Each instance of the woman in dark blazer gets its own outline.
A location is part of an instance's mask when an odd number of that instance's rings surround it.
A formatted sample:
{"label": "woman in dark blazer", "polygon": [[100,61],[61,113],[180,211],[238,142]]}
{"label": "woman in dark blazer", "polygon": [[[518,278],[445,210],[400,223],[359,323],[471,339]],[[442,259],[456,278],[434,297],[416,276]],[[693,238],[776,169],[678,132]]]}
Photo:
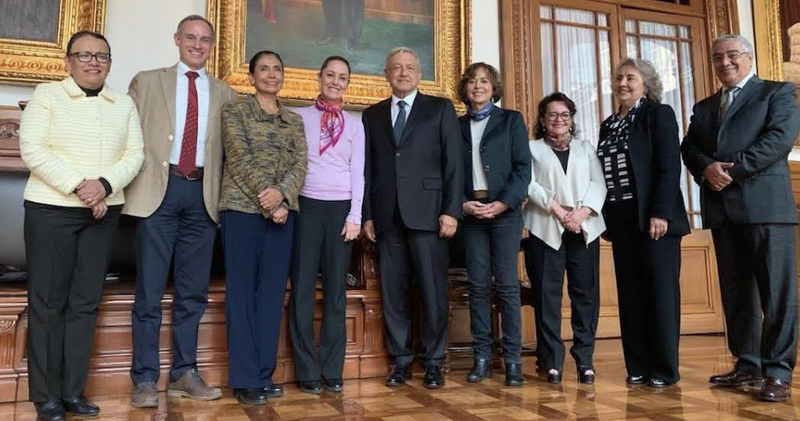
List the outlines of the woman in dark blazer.
{"label": "woman in dark blazer", "polygon": [[680,327],[680,245],[682,236],[691,233],[679,184],[681,169],[678,127],[673,109],[668,105],[660,103],[662,87],[658,74],[649,61],[626,58],[617,66],[612,88],[620,109],[601,124],[598,154],[604,171],[608,193],[603,211],[607,226],[606,236],[612,243],[618,294],[621,334],[629,384],[648,384],[652,387],[666,387],[678,382],[678,351]]}
{"label": "woman in dark blazer", "polygon": [[493,104],[501,98],[503,90],[499,72],[493,67],[484,63],[474,63],[466,69],[459,84],[459,98],[468,108],[468,113],[460,119],[465,151],[465,170],[463,234],[466,252],[466,263],[470,285],[470,327],[476,364],[466,378],[470,382],[478,382],[492,376],[491,357],[492,353],[490,292],[493,272],[501,314],[503,338],[501,344],[506,365],[506,386],[520,386],[523,380],[521,368],[521,333],[519,285],[517,270],[517,259],[523,224],[521,210],[521,205],[531,178],[531,157],[528,146],[528,133],[521,114],[515,111],[502,109]]}

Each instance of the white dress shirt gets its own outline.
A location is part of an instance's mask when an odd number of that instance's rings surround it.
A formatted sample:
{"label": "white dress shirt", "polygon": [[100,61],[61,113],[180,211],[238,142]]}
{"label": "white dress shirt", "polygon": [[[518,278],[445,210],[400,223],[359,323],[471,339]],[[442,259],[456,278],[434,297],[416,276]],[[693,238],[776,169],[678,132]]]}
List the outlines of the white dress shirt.
{"label": "white dress shirt", "polygon": [[472,151],[472,173],[473,189],[474,191],[483,190],[488,190],[488,184],[482,162],[480,150],[480,144],[487,125],[491,117],[487,117],[480,121],[470,120],[471,139]]}
{"label": "white dress shirt", "polygon": [[[188,103],[189,80],[185,73],[193,70],[180,61],[177,66],[176,102],[175,105],[175,129],[173,145],[170,155],[170,163],[174,165],[178,165],[180,158],[181,149],[185,126]],[[209,78],[204,68],[196,71],[200,75],[195,80],[195,84],[198,97],[198,123],[196,157],[196,167],[203,167],[205,159],[205,143],[208,120],[209,100]]]}
{"label": "white dress shirt", "polygon": [[418,91],[415,90],[410,93],[404,98],[400,98],[392,94],[391,99],[391,116],[392,126],[393,128],[400,110],[399,106],[397,105],[400,100],[404,101],[407,105],[405,106],[406,114],[406,123],[411,111],[412,107]]}

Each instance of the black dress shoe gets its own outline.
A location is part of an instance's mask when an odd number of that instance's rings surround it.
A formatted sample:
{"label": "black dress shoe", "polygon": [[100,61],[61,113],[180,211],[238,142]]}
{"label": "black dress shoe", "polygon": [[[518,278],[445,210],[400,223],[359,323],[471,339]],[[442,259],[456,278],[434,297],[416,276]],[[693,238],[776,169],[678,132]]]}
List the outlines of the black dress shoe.
{"label": "black dress shoe", "polygon": [[775,402],[781,402],[787,400],[791,395],[791,385],[789,382],[773,377],[767,377],[759,393],[759,397],[762,401]]}
{"label": "black dress shoe", "polygon": [[96,405],[90,402],[83,396],[80,396],[75,398],[62,398],[62,404],[65,411],[77,416],[97,416],[100,412],[100,408]]}
{"label": "black dress shoe", "polygon": [[325,389],[331,392],[338,393],[343,392],[343,383],[342,379],[338,378],[336,379],[325,379],[324,382]]}
{"label": "black dress shoe", "polygon": [[562,373],[556,370],[552,369],[553,370],[548,370],[547,375],[547,379],[548,383],[555,384],[560,384],[562,380]]}
{"label": "black dress shoe", "polygon": [[647,383],[649,379],[645,376],[641,375],[631,375],[626,378],[626,383],[630,385],[639,385]]}
{"label": "black dress shoe", "polygon": [[246,389],[234,389],[234,396],[240,403],[248,405],[263,405],[267,403],[268,398],[264,388],[248,388]]}
{"label": "black dress shoe", "polygon": [[63,421],[66,417],[64,408],[60,402],[56,401],[48,401],[46,402],[35,402],[34,404],[37,414],[38,419],[45,421]]}
{"label": "black dress shoe", "polygon": [[505,366],[506,370],[506,374],[505,381],[506,386],[517,387],[523,385],[523,380],[522,367],[520,363],[506,363]]}
{"label": "black dress shoe", "polygon": [[759,372],[747,371],[735,368],[732,371],[716,375],[710,377],[709,382],[714,385],[721,387],[759,386],[765,381]]}
{"label": "black dress shoe", "polygon": [[595,375],[594,370],[590,368],[586,369],[584,369],[579,371],[578,375],[579,381],[582,384],[592,385],[594,383]]}
{"label": "black dress shoe", "polygon": [[407,380],[411,379],[411,368],[409,364],[409,366],[398,364],[394,364],[390,373],[387,377],[385,382],[386,386],[391,387],[397,387],[405,384]]}
{"label": "black dress shoe", "polygon": [[653,388],[666,388],[671,386],[676,382],[669,382],[663,379],[655,377],[649,379],[649,386]]}
{"label": "black dress shoe", "polygon": [[476,359],[473,366],[472,370],[467,374],[466,380],[471,383],[476,383],[488,378],[492,378],[492,364],[491,360],[483,359]]}
{"label": "black dress shoe", "polygon": [[276,398],[281,397],[285,394],[284,393],[282,386],[274,384],[272,384],[272,385],[263,389],[266,394],[267,397],[272,398]]}
{"label": "black dress shoe", "polygon": [[322,388],[320,382],[316,380],[311,381],[300,381],[299,384],[300,388],[303,393],[312,394],[318,395],[322,393]]}
{"label": "black dress shoe", "polygon": [[441,367],[437,365],[429,365],[426,369],[423,381],[424,387],[430,389],[439,389],[445,385],[445,380],[441,370]]}

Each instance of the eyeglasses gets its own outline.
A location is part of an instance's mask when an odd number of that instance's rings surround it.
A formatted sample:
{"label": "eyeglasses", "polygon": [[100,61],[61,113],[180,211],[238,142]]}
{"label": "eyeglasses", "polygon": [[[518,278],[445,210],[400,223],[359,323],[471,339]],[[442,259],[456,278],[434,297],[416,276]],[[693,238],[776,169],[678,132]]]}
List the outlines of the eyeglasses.
{"label": "eyeglasses", "polygon": [[723,61],[726,56],[730,61],[735,61],[742,55],[748,53],[745,51],[732,50],[724,53],[717,53],[712,56],[712,62],[719,62]]}
{"label": "eyeglasses", "polygon": [[111,54],[99,52],[100,53],[93,53],[82,51],[68,54],[68,56],[73,56],[77,57],[78,61],[85,63],[89,63],[94,57],[98,63],[106,63],[110,62],[111,58]]}
{"label": "eyeglasses", "polygon": [[549,121],[554,121],[558,120],[559,116],[563,121],[570,121],[573,115],[569,112],[555,113],[557,112],[550,112],[552,113],[547,113],[546,116]]}

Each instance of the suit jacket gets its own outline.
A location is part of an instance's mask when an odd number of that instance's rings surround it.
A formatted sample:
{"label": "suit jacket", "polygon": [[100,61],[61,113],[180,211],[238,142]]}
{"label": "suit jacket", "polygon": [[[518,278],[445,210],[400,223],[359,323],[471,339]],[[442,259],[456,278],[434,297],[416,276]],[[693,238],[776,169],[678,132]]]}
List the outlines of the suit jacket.
{"label": "suit jacket", "polygon": [[532,234],[554,249],[559,251],[565,229],[554,215],[550,213],[550,202],[554,199],[563,207],[570,210],[584,206],[588,207],[593,211],[582,223],[582,233],[587,244],[593,241],[605,231],[606,226],[601,212],[606,198],[607,190],[602,168],[594,146],[588,141],[578,139],[571,141],[566,175],[557,156],[543,139],[528,142],[532,159],[532,179],[527,190],[529,199],[523,211],[525,226]]}
{"label": "suit jacket", "polygon": [[[528,147],[528,133],[521,114],[516,111],[503,109],[495,106],[492,111],[480,142],[480,153],[489,192],[489,201],[500,201],[509,207],[508,212],[517,212],[526,194],[526,190],[531,178],[531,156]],[[463,140],[465,177],[463,201],[472,200],[474,190],[472,174],[473,170],[472,151],[471,119],[466,115],[459,118]]]}
{"label": "suit jacket", "polygon": [[380,232],[392,222],[396,205],[404,223],[410,229],[429,231],[439,231],[439,215],[446,214],[460,219],[462,208],[464,176],[460,129],[453,105],[448,99],[418,93],[409,114],[399,148],[394,145],[391,115],[391,97],[365,109],[362,116],[365,132],[365,197],[362,215],[364,221],[374,220],[376,232]]}
{"label": "suit jacket", "polygon": [[[744,85],[723,120],[719,118],[722,90],[695,105],[688,132],[682,143],[682,152],[685,164],[701,188],[701,211],[704,228],[719,228],[726,219],[738,224],[785,223],[794,224],[798,222],[793,196],[787,159],[800,130],[800,123],[795,86],[789,83],[766,81],[754,76]],[[735,165],[728,171],[734,181],[720,192],[713,191],[704,181],[703,170],[714,161],[731,162]]]}
{"label": "suit jacket", "polygon": [[[175,131],[175,102],[177,78],[177,65],[171,67],[139,72],[131,82],[128,94],[133,98],[139,113],[143,132],[145,151],[145,160],[138,176],[125,189],[126,202],[122,213],[138,217],[149,217],[158,209],[165,195],[169,176],[169,159]],[[209,216],[218,223],[218,210],[222,172],[223,152],[221,138],[221,111],[223,104],[236,99],[236,93],[225,83],[209,75],[209,98],[208,121],[205,142],[205,158],[203,184],[203,193],[205,206]]]}
{"label": "suit jacket", "polygon": [[[691,232],[680,188],[681,167],[678,127],[674,111],[669,105],[645,101],[639,114],[633,123],[628,140],[630,163],[633,171],[638,214],[638,224],[643,233],[649,232],[650,218],[656,217],[668,220],[667,235],[682,236]],[[604,138],[605,134],[601,129],[600,138]],[[608,233],[613,242],[613,233]]]}

